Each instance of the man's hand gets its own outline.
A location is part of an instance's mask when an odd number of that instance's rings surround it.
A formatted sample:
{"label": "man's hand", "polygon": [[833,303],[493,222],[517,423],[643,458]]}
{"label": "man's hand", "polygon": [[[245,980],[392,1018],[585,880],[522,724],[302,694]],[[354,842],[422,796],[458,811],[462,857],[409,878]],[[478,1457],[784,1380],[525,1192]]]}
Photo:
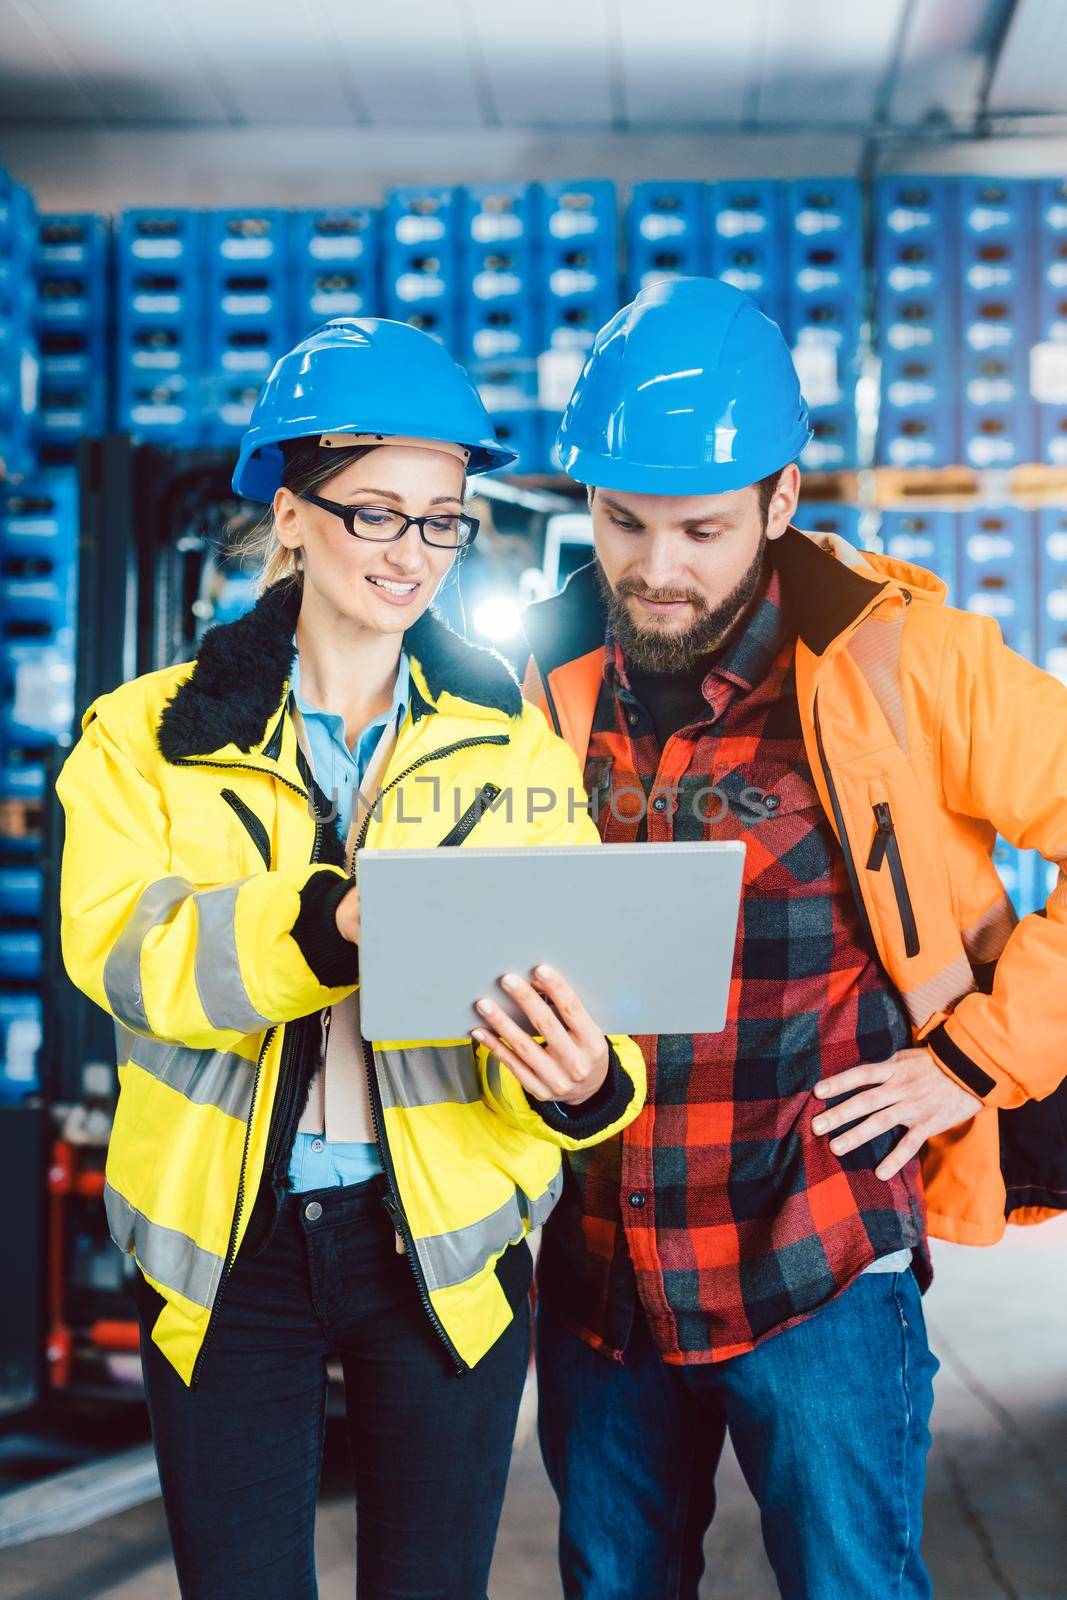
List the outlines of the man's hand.
{"label": "man's hand", "polygon": [[360,905],[358,888],[354,885],[340,900],[335,909],[335,922],[338,930],[344,938],[358,945],[360,937]]}
{"label": "man's hand", "polygon": [[846,1094],[850,1097],[834,1108],[821,1112],[811,1124],[815,1133],[824,1134],[864,1117],[857,1127],[831,1141],[830,1148],[841,1156],[900,1125],[908,1131],[876,1170],[876,1177],[885,1181],[896,1175],[930,1138],[973,1117],[984,1106],[982,1101],[961,1087],[939,1067],[931,1053],[923,1047],[903,1050],[884,1062],[861,1065],[818,1083],[813,1093],[824,1100]]}
{"label": "man's hand", "polygon": [[508,994],[522,1009],[544,1044],[539,1044],[490,999],[479,999],[476,1007],[491,1027],[472,1029],[472,1036],[488,1048],[512,1071],[528,1095],[539,1101],[578,1105],[589,1099],[605,1082],[610,1058],[608,1042],[570,985],[553,969],[543,965],[535,968],[533,985],[514,974],[505,974],[499,981]]}

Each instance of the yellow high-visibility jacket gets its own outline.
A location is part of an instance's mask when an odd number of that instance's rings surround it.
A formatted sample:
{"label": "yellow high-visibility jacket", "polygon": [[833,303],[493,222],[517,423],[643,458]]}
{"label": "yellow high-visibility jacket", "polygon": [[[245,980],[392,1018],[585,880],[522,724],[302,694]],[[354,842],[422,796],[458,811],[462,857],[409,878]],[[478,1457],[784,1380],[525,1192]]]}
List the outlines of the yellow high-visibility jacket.
{"label": "yellow high-visibility jacket", "polygon": [[[61,887],[63,953],[71,979],[117,1020],[120,1093],[107,1161],[105,1200],[112,1235],[160,1297],[151,1336],[187,1384],[195,1382],[213,1314],[257,1201],[273,1187],[318,1054],[319,1013],[354,990],[358,959],[333,922],[337,901],[349,887],[333,830],[317,818],[287,701],[299,588],[285,583],[268,590],[250,614],[208,632],[195,661],[146,675],[95,701],[57,784],[67,821]],[[644,1063],[633,1041],[614,1037],[609,1082],[586,1108],[534,1107],[510,1072],[466,1038],[425,1044],[378,1040],[368,1050],[368,1067],[393,1220],[403,1240],[431,1319],[460,1369],[478,1362],[507,1326],[530,1285],[528,1232],[546,1219],[562,1188],[561,1150],[612,1136],[640,1112],[645,1092]],[[404,637],[412,666],[413,694],[362,842],[377,847],[428,847],[468,839],[478,847],[596,843],[574,755],[522,698],[511,671],[494,653],[469,646],[428,613]]]}

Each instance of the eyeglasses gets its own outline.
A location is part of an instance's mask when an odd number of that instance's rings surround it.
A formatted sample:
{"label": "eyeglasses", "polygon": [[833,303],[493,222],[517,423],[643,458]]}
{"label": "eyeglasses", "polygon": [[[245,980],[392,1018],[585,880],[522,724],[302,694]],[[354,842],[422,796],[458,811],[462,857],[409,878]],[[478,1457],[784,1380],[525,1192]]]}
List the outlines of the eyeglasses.
{"label": "eyeglasses", "polygon": [[307,492],[301,498],[341,519],[350,535],[371,542],[394,542],[402,538],[410,526],[417,526],[424,544],[437,548],[464,548],[473,543],[479,528],[479,520],[471,516],[435,513],[420,517],[410,517],[389,508],[370,505],[355,506],[338,503]]}

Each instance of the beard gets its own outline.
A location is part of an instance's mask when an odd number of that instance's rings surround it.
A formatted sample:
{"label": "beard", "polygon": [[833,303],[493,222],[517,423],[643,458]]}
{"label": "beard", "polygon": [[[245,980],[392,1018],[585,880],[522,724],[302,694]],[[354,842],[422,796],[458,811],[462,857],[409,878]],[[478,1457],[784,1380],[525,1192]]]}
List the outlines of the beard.
{"label": "beard", "polygon": [[[613,637],[620,646],[626,659],[640,669],[652,672],[686,672],[701,659],[721,647],[754,600],[761,586],[768,540],[764,533],[750,567],[728,595],[711,608],[696,590],[652,589],[636,580],[621,579],[617,589],[612,589],[598,559],[595,569]],[[657,626],[642,627],[635,623],[624,599],[632,594],[656,601],[686,599],[694,607],[694,620],[683,630]]]}

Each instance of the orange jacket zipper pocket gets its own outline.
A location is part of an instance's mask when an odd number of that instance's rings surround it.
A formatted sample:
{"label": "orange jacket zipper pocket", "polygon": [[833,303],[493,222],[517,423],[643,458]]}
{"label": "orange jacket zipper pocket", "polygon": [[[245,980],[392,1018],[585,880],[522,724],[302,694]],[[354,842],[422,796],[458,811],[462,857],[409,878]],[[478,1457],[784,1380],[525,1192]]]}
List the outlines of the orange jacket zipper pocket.
{"label": "orange jacket zipper pocket", "polygon": [[914,910],[907,882],[889,801],[876,801],[873,806],[876,830],[866,865],[867,871],[876,872],[888,865],[903,932],[906,956],[912,957],[919,953],[920,944]]}

